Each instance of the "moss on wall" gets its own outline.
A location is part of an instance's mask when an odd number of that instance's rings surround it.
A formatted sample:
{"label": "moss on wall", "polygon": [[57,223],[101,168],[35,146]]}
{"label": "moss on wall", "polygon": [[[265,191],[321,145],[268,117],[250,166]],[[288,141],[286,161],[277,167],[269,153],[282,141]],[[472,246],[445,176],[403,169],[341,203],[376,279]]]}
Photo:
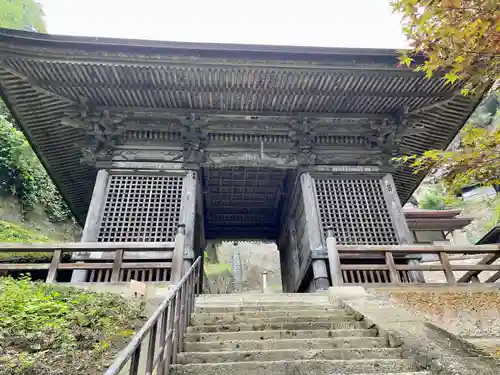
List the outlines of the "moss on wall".
{"label": "moss on wall", "polygon": [[[18,224],[10,222],[4,220],[0,220],[0,243],[36,243],[51,242],[51,239],[39,232],[28,227]],[[9,263],[43,263],[50,262],[52,256],[52,252],[34,252],[30,253],[22,252],[0,252],[0,262]]]}

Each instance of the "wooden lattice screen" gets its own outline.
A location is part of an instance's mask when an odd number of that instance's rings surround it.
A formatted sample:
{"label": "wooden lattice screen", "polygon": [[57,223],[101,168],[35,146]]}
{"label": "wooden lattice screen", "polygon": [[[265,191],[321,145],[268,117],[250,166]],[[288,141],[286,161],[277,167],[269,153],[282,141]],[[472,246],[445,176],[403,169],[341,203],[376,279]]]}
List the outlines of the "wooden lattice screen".
{"label": "wooden lattice screen", "polygon": [[315,186],[321,224],[325,232],[328,227],[333,227],[335,237],[338,244],[355,245],[387,245],[398,244],[397,237],[384,196],[380,179],[372,178],[346,179],[329,179],[315,178]]}
{"label": "wooden lattice screen", "polygon": [[179,221],[183,180],[182,176],[128,174],[130,175],[110,175],[105,205],[98,236],[98,242],[174,242],[176,229]]}

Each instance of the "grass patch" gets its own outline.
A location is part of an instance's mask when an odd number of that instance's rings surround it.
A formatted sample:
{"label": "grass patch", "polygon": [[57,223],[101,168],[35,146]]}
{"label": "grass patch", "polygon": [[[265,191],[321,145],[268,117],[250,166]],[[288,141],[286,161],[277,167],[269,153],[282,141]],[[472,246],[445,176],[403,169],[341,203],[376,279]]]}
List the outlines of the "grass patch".
{"label": "grass patch", "polygon": [[205,288],[204,289],[205,293],[220,294],[229,293],[231,290],[232,272],[231,267],[227,264],[210,264],[204,263]]}
{"label": "grass patch", "polygon": [[[48,243],[52,242],[49,238],[38,232],[30,228],[17,224],[3,220],[0,220],[0,243]],[[0,262],[7,263],[50,263],[52,256],[52,252],[6,252],[0,251]],[[69,259],[69,255],[64,254]]]}
{"label": "grass patch", "polygon": [[204,267],[206,274],[210,276],[230,276],[232,272],[231,271],[231,267],[227,264],[205,264]]}
{"label": "grass patch", "polygon": [[116,353],[124,347],[137,328],[143,324],[141,301],[127,299],[108,293],[98,293],[62,285],[33,282],[26,278],[15,280],[11,278],[0,278],[0,375],[63,375],[72,374],[101,375],[111,363]]}

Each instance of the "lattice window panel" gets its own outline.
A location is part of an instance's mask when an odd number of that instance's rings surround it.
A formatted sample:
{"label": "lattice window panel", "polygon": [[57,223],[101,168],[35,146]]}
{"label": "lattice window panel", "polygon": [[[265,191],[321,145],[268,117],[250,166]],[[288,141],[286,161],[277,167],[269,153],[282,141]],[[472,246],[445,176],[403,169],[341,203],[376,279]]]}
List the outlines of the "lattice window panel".
{"label": "lattice window panel", "polygon": [[343,244],[352,244],[383,245],[398,244],[397,238],[385,200],[380,180],[372,179],[315,179],[315,185],[321,223],[324,231],[330,226],[334,228],[334,234],[338,243]]}
{"label": "lattice window panel", "polygon": [[98,242],[173,242],[179,220],[183,177],[179,176],[118,175],[110,175],[109,186],[98,238]]}

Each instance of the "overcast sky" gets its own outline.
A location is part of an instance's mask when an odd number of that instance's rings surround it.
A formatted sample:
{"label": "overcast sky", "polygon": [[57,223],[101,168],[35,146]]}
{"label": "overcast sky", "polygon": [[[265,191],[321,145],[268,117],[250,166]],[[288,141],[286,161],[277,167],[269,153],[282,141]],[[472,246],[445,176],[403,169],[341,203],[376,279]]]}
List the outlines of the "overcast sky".
{"label": "overcast sky", "polygon": [[139,0],[39,0],[45,9],[48,32],[52,34],[161,40],[171,41],[290,45],[336,47],[403,48],[407,45],[402,35],[398,17],[390,13],[389,0],[287,0],[254,0],[242,2],[226,0]]}

